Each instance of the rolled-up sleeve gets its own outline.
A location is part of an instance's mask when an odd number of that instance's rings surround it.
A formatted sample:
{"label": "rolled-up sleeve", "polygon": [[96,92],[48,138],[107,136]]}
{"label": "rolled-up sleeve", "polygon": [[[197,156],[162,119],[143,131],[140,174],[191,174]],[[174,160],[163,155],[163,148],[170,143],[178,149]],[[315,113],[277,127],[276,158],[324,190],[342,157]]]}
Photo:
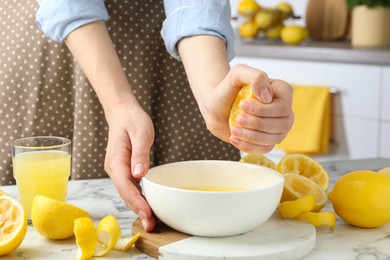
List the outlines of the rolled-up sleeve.
{"label": "rolled-up sleeve", "polygon": [[108,21],[109,16],[103,0],[38,0],[39,4],[39,8],[36,14],[36,21],[41,31],[48,37],[56,41],[61,42],[66,38],[69,33],[81,26],[86,24],[100,20]]}
{"label": "rolled-up sleeve", "polygon": [[168,51],[171,55],[177,59],[181,59],[177,49],[177,44],[183,37],[198,35],[213,35],[222,38],[227,45],[228,57],[230,61],[234,56],[234,32],[230,22],[231,20],[231,11],[230,2],[227,0],[164,0],[165,12],[167,17],[163,24],[161,33]]}

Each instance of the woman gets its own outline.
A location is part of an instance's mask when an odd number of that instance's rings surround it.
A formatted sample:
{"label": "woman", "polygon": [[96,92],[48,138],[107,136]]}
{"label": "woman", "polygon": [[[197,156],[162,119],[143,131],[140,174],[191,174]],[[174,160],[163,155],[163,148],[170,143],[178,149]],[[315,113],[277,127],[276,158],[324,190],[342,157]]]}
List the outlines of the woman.
{"label": "woman", "polygon": [[[105,132],[101,132],[104,127],[95,125],[103,120],[103,111],[108,124],[107,151],[105,157],[105,170],[111,178],[121,196],[131,209],[141,217],[143,227],[149,232],[156,223],[150,208],[140,193],[138,182],[146,173],[149,166],[180,160],[203,159],[223,159],[238,160],[238,149],[248,152],[268,152],[285,137],[292,124],[291,99],[291,87],[283,81],[270,80],[264,72],[243,65],[230,69],[228,62],[232,56],[233,32],[230,26],[230,7],[228,1],[165,1],[166,20],[161,28],[164,17],[162,1],[91,1],[87,0],[73,1],[66,0],[58,1],[42,0],[36,16],[39,27],[46,35],[59,42],[64,41],[82,69],[95,91],[102,106],[84,110],[86,103],[94,103],[87,96],[81,97],[76,93],[82,88],[86,92],[86,80],[78,69],[79,77],[70,77],[70,81],[76,85],[71,103],[75,116],[73,120],[74,130],[63,134],[72,136],[75,146],[73,152],[73,177],[89,177],[79,173],[86,168],[95,168],[92,162],[86,165],[81,164],[94,157],[97,165],[100,161],[89,148],[103,143]],[[230,107],[242,84],[251,84],[255,98],[243,101],[241,107],[245,112],[237,119],[238,123],[230,131],[227,121]],[[84,120],[91,121],[92,117],[94,128],[86,126],[80,128]],[[169,53],[183,62],[176,61],[166,53],[160,30]],[[189,94],[183,64],[194,96]],[[43,51],[41,56],[51,58],[51,51]],[[42,73],[40,79],[46,81],[48,73]],[[49,62],[47,69],[50,74],[53,68]],[[52,129],[49,134],[57,134],[58,129]],[[57,73],[56,81],[65,75]],[[51,87],[55,83],[50,81],[45,84]],[[91,135],[102,139],[88,139]],[[51,129],[47,125],[39,129]],[[61,64],[56,63],[54,67],[58,68]],[[102,152],[95,148],[96,153]]]}

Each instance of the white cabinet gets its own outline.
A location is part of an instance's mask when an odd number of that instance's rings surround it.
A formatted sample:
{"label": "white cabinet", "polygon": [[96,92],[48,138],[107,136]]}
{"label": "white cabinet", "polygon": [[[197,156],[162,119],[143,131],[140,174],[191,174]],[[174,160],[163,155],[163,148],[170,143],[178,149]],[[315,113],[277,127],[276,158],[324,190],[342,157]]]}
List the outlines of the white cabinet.
{"label": "white cabinet", "polygon": [[381,104],[381,116],[380,137],[380,141],[379,145],[380,149],[380,157],[386,157],[390,158],[390,67],[384,67],[382,71],[383,77],[382,85]]}
{"label": "white cabinet", "polygon": [[317,62],[271,59],[240,57],[236,57],[231,63],[231,65],[242,63],[265,71],[270,77],[282,79],[292,84],[297,84],[315,86],[328,86],[337,90],[332,99],[332,134],[331,151],[329,155],[317,157],[321,159],[353,159],[385,156],[390,158],[390,67],[382,66],[324,62]]}

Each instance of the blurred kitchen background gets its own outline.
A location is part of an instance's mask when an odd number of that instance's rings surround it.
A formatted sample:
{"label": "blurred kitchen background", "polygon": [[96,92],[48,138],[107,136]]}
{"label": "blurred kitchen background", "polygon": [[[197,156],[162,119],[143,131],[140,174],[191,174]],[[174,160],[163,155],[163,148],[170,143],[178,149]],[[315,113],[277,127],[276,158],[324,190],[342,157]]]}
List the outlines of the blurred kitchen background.
{"label": "blurred kitchen background", "polygon": [[[292,8],[296,19],[285,19],[284,26],[297,25],[307,29],[308,37],[295,44],[288,44],[280,39],[269,39],[264,36],[265,32],[260,30],[255,36],[243,37],[240,27],[247,22],[255,19],[251,17],[245,17],[238,13],[238,5],[244,0],[231,0],[233,20],[232,24],[236,32],[236,57],[231,63],[232,65],[242,63],[255,67],[264,71],[272,78],[282,79],[295,86],[327,88],[329,92],[330,118],[319,129],[308,125],[326,121],[326,108],[313,108],[321,119],[317,121],[312,119],[313,96],[305,98],[305,92],[299,98],[302,103],[299,108],[299,128],[294,131],[305,133],[292,137],[288,145],[276,148],[267,156],[277,161],[285,154],[291,152],[299,152],[300,143],[304,143],[306,138],[311,138],[317,148],[308,153],[321,161],[343,159],[355,159],[379,157],[390,157],[390,9],[389,5],[380,14],[356,16],[355,9],[348,9],[348,0],[297,0],[286,1]],[[257,4],[263,9],[269,8],[274,9],[282,0],[257,0]],[[385,19],[372,24],[368,23],[378,18]],[[305,99],[312,102],[305,108]],[[325,150],[320,147],[324,145],[324,135],[326,139]],[[356,10],[363,6],[355,6]],[[364,36],[358,36],[361,31]],[[377,36],[371,34],[376,32]]]}

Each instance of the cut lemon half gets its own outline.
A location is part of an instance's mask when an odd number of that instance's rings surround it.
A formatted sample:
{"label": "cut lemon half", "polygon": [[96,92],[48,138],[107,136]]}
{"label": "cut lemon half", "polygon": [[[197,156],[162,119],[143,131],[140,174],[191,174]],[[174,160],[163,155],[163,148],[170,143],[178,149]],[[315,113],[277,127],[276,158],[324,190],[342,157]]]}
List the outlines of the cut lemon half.
{"label": "cut lemon half", "polygon": [[385,175],[385,176],[390,178],[390,167],[386,167],[378,171],[378,173]]}
{"label": "cut lemon half", "polygon": [[277,169],[277,165],[271,160],[265,156],[261,154],[246,154],[238,161],[243,162],[261,165],[275,170]]}
{"label": "cut lemon half", "polygon": [[296,217],[296,218],[300,220],[304,220],[314,225],[314,226],[318,226],[327,225],[331,230],[335,230],[336,222],[336,217],[334,213],[332,212],[324,211],[322,212],[306,212],[302,213]]}
{"label": "cut lemon half", "polygon": [[27,229],[27,221],[25,213],[21,205],[14,199],[12,197],[1,195],[0,198],[0,256],[9,254],[19,247],[23,240],[25,236]]}
{"label": "cut lemon half", "polygon": [[278,210],[282,217],[285,218],[293,218],[301,214],[302,213],[312,211],[315,207],[316,199],[315,195],[311,194],[309,194],[293,201],[285,201],[279,204],[278,206]]}
{"label": "cut lemon half", "polygon": [[329,176],[326,170],[317,161],[306,155],[300,154],[290,154],[283,157],[280,161],[277,168],[279,172],[284,173],[282,174],[291,173],[301,175],[310,179],[316,183],[325,191],[329,188]]}
{"label": "cut lemon half", "polygon": [[65,239],[70,237],[74,235],[74,220],[78,218],[85,217],[89,217],[89,213],[86,211],[78,207],[61,201],[55,200],[45,196],[40,195],[36,195],[33,200],[32,208],[31,213],[31,217],[34,227],[38,233],[47,238],[52,239]]}
{"label": "cut lemon half", "polygon": [[9,196],[7,193],[0,189],[0,196]]}
{"label": "cut lemon half", "polygon": [[315,197],[315,205],[312,211],[319,211],[326,204],[327,200],[327,195],[325,191],[316,183],[310,179],[306,177],[296,174],[284,174],[285,181],[281,201],[281,203],[285,201],[293,201],[303,197],[309,194],[313,194]]}
{"label": "cut lemon half", "polygon": [[251,90],[250,85],[244,85],[238,93],[231,107],[229,115],[229,127],[232,128],[232,126],[236,124],[236,118],[241,111],[242,110],[238,107],[240,103],[243,99],[255,97],[254,96]]}

